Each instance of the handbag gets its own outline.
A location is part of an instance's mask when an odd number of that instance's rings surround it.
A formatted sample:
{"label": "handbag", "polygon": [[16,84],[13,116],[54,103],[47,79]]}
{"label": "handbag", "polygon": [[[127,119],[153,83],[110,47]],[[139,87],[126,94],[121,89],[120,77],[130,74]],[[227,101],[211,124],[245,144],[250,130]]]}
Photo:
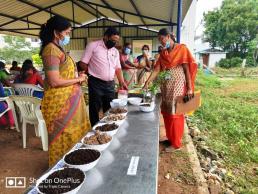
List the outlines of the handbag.
{"label": "handbag", "polygon": [[186,96],[178,96],[176,99],[175,113],[178,114],[185,114],[196,110],[200,107],[201,103],[201,95],[200,91],[196,91],[195,93],[194,91],[194,95],[191,99],[187,99]]}

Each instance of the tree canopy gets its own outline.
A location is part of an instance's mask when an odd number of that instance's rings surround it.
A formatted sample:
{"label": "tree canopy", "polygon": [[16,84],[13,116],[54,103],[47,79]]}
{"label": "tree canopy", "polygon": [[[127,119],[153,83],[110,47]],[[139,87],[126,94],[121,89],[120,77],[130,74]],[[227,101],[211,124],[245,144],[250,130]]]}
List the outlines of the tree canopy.
{"label": "tree canopy", "polygon": [[21,63],[26,59],[32,59],[32,55],[36,54],[39,52],[39,48],[35,48],[31,47],[31,43],[27,41],[26,40],[24,37],[14,36],[3,36],[4,38],[4,42],[7,45],[0,49],[0,60],[4,60],[8,63],[10,63],[14,60],[15,60]]}
{"label": "tree canopy", "polygon": [[205,39],[209,42],[212,47],[220,47],[224,50],[228,52],[229,57],[238,57],[245,58],[248,54],[248,47],[250,47],[250,42],[254,40],[256,36],[258,27],[258,0],[224,0],[222,4],[221,8],[214,11],[211,11],[204,15],[205,29]]}

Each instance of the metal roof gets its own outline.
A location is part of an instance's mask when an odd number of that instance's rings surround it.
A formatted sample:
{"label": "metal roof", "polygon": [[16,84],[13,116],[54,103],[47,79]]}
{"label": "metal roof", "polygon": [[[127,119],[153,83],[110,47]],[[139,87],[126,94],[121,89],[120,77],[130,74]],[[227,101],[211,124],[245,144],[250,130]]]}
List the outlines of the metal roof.
{"label": "metal roof", "polygon": [[140,27],[146,27],[146,29],[158,30],[163,27],[171,27],[175,33],[177,28],[173,28],[179,23],[178,16],[179,5],[181,5],[181,9],[182,21],[186,14],[193,0],[0,0],[0,33],[7,34],[29,36],[38,36],[41,24],[44,24],[52,15],[61,15],[70,21],[75,29],[99,18],[106,18],[120,22],[119,26],[122,27],[130,25],[134,25]]}

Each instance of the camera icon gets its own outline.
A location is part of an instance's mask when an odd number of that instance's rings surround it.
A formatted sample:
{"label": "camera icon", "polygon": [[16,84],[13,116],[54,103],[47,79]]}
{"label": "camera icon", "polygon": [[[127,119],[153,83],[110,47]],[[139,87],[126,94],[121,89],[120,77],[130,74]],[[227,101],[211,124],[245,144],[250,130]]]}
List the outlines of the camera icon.
{"label": "camera icon", "polygon": [[26,178],[24,177],[6,177],[6,188],[25,188],[26,186]]}

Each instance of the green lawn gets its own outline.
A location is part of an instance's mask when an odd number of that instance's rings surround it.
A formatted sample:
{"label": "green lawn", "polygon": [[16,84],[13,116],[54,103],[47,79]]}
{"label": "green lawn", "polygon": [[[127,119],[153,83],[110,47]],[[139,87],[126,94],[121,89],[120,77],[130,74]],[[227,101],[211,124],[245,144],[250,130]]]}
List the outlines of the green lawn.
{"label": "green lawn", "polygon": [[216,73],[220,75],[230,75],[241,76],[243,75],[248,76],[252,76],[256,75],[257,77],[258,73],[258,67],[244,68],[244,69],[240,67],[237,67],[228,69],[217,67],[216,66],[215,71]]}
{"label": "green lawn", "polygon": [[225,79],[214,76],[206,76],[199,72],[197,78],[196,89],[201,89],[202,93],[202,106],[193,116],[194,120],[198,125],[202,132],[208,136],[208,145],[213,149],[223,156],[226,165],[229,171],[227,178],[236,185],[240,193],[258,193],[257,184],[258,186],[258,171],[254,169],[258,162],[258,135],[258,78],[241,78]]}

